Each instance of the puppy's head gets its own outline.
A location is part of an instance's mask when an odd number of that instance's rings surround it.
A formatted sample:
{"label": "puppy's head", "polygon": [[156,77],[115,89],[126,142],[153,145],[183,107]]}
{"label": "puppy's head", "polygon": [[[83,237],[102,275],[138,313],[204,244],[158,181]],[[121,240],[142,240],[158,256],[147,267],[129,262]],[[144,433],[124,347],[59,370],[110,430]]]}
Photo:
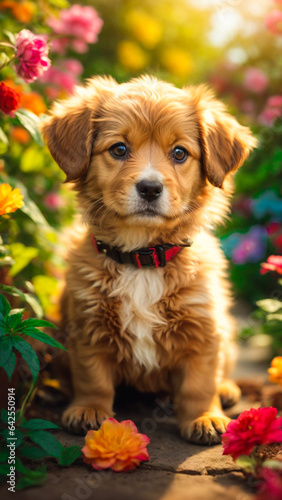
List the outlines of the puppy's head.
{"label": "puppy's head", "polygon": [[42,126],[43,135],[55,160],[67,176],[67,181],[75,181],[81,204],[91,224],[104,213],[130,224],[152,227],[178,224],[202,207],[207,193],[223,188],[225,178],[241,166],[255,142],[249,130],[227,114],[223,105],[213,98],[212,94],[203,87],[191,87],[180,90],[171,85],[149,77],[142,77],[120,85],[111,79],[95,78],[89,81],[85,88],[79,88],[74,96],[54,106],[51,115]]}

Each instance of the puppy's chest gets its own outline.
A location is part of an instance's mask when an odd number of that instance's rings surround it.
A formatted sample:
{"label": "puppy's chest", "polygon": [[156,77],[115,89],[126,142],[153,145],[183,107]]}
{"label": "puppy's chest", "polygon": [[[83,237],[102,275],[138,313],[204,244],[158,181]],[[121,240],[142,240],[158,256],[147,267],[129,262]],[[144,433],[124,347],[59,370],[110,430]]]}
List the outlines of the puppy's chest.
{"label": "puppy's chest", "polygon": [[119,277],[114,281],[112,291],[110,296],[119,298],[122,304],[119,313],[122,332],[127,330],[133,337],[133,343],[132,352],[134,361],[143,366],[149,371],[159,366],[157,360],[156,345],[153,338],[153,328],[156,326],[165,325],[166,321],[160,314],[158,310],[158,303],[165,293],[165,283],[162,269],[132,269],[131,266],[125,268]]}

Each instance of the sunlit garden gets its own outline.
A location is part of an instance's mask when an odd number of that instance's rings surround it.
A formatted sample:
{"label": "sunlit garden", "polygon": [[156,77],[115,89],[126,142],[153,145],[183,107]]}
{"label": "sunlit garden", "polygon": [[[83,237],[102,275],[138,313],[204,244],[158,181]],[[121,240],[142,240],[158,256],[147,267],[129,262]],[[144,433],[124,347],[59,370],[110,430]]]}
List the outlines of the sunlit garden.
{"label": "sunlit garden", "polygon": [[[20,498],[97,499],[127,498],[146,499],[233,499],[280,500],[282,496],[282,118],[282,0],[96,0],[80,1],[56,0],[0,0],[0,81],[0,394],[1,400],[0,473],[3,500],[15,490],[8,490],[10,412],[6,404],[9,387],[16,387],[15,398],[15,488]],[[239,354],[245,352],[244,362],[238,365],[235,375],[243,394],[242,402],[228,414],[233,419],[223,438],[223,444],[210,449],[199,459],[202,447],[182,442],[174,428],[172,411],[164,403],[154,400],[152,407],[164,412],[163,418],[152,417],[152,408],[146,400],[142,409],[138,403],[131,413],[122,407],[116,413],[116,420],[104,421],[98,436],[88,434],[86,441],[61,431],[59,402],[53,409],[44,391],[54,394],[60,390],[51,363],[58,350],[65,350],[62,339],[46,335],[44,328],[54,331],[60,319],[59,298],[62,292],[65,267],[64,247],[65,239],[76,217],[75,193],[51,155],[41,136],[40,127],[53,102],[73,94],[74,88],[92,76],[110,75],[119,83],[144,74],[153,75],[178,87],[206,83],[241,124],[250,127],[259,144],[236,174],[232,209],[224,225],[217,226],[216,233],[228,262],[235,303],[234,312],[238,319]],[[108,444],[121,438],[125,448],[118,460],[109,460],[107,453],[114,453]],[[249,377],[239,368],[253,363]],[[76,473],[80,482],[73,483]]]}

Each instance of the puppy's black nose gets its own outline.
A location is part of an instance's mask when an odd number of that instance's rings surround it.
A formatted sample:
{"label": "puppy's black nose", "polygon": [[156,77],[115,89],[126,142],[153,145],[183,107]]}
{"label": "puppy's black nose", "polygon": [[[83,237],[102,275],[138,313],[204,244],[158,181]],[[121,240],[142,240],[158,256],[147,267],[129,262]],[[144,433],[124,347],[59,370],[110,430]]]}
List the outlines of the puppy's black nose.
{"label": "puppy's black nose", "polygon": [[160,182],[156,181],[151,181],[143,180],[136,185],[136,188],[140,197],[147,200],[149,202],[153,201],[159,197],[163,190],[163,186]]}

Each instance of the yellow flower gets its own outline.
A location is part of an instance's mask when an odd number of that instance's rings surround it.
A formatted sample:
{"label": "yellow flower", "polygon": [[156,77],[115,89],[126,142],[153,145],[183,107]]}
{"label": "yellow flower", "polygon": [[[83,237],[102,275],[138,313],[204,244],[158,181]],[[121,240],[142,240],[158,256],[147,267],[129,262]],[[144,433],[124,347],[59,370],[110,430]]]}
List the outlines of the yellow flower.
{"label": "yellow flower", "polygon": [[0,185],[0,215],[8,214],[9,213],[14,212],[24,204],[22,200],[23,200],[23,196],[18,188],[14,189],[8,184],[4,183]]}
{"label": "yellow flower", "polygon": [[191,58],[187,52],[182,49],[176,48],[170,48],[165,50],[162,56],[161,61],[164,67],[171,73],[179,77],[184,77],[188,75],[192,71],[193,67],[193,62]]}
{"label": "yellow flower", "polygon": [[87,464],[91,464],[95,470],[100,470],[110,468],[117,472],[132,470],[139,466],[141,461],[150,460],[147,449],[150,439],[146,436],[139,433],[134,423],[130,420],[119,422],[113,418],[109,418],[103,422],[101,428],[97,431],[89,430],[85,437],[85,445],[82,450],[84,460]]}
{"label": "yellow flower", "polygon": [[146,13],[140,10],[133,10],[128,13],[126,17],[126,23],[128,27],[138,41],[142,43],[146,48],[151,49],[157,45],[161,39],[163,30],[162,31],[162,27],[158,21]]}
{"label": "yellow flower", "polygon": [[132,71],[138,71],[142,69],[147,65],[149,61],[149,57],[147,53],[136,43],[131,41],[125,41],[119,42],[117,50],[119,60],[123,66]]}
{"label": "yellow flower", "polygon": [[277,356],[279,357],[275,357],[271,362],[271,366],[268,370],[269,375],[270,373],[269,381],[275,383],[277,383],[282,386],[282,356]]}

